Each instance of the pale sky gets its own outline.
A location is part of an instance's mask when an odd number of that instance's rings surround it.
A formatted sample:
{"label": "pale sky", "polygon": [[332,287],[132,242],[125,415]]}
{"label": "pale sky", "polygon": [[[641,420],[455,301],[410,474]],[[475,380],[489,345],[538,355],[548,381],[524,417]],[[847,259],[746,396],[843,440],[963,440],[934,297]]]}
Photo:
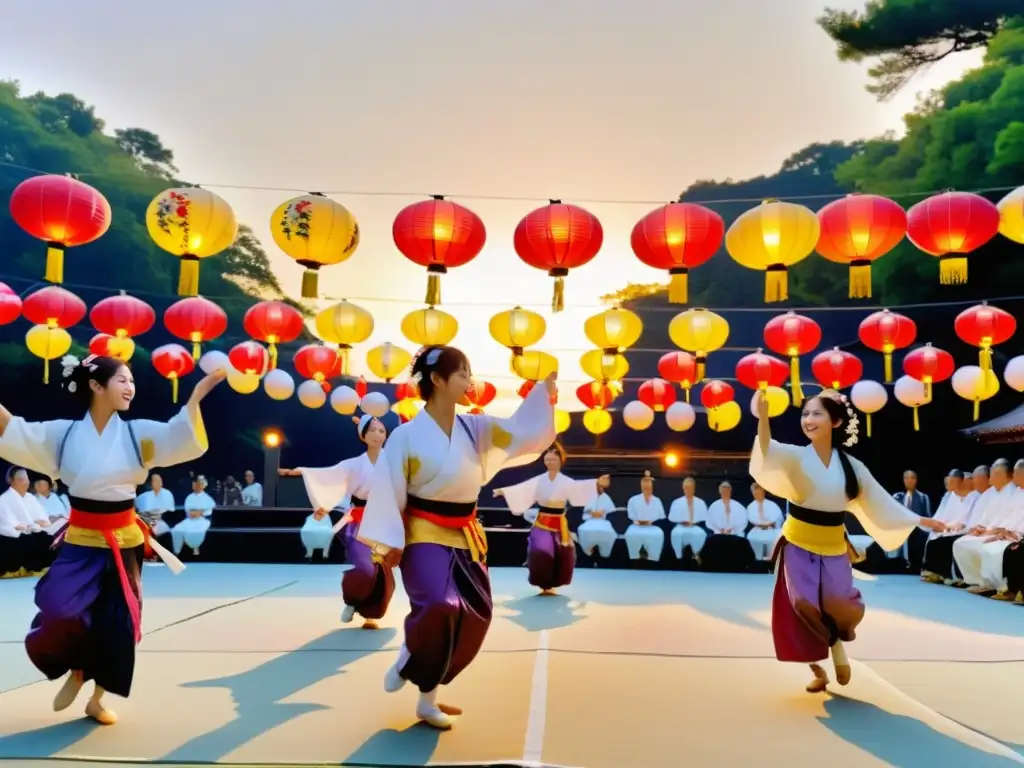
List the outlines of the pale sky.
{"label": "pale sky", "polygon": [[[547,335],[538,348],[558,354],[564,406],[576,403],[570,392],[585,379],[577,360],[587,347],[582,320],[601,310],[597,296],[632,282],[663,280],[665,276],[638,263],[629,248],[629,234],[636,220],[698,179],[738,179],[775,171],[786,156],[812,142],[863,138],[902,128],[901,116],[913,106],[917,93],[939,86],[979,60],[972,54],[947,60],[916,80],[891,103],[880,104],[864,90],[866,68],[837,61],[833,44],[814,22],[825,6],[860,9],[863,0],[515,0],[303,0],[177,0],[171,4],[116,0],[3,0],[0,77],[20,79],[24,91],[72,92],[95,107],[110,129],[137,126],[153,130],[173,152],[183,177],[220,193],[260,238],[286,291],[297,296],[302,269],[276,249],[268,231],[274,206],[302,191],[329,192],[355,214],[362,228],[362,244],[349,262],[321,271],[321,293],[361,304],[375,316],[375,332],[363,351],[388,340],[414,351],[398,330],[402,315],[422,305],[426,273],[400,256],[391,239],[391,223],[400,208],[431,193],[451,195],[483,217],[488,243],[476,261],[444,278],[442,308],[459,318],[461,329],[454,343],[470,354],[476,376],[511,394],[519,383],[508,369],[508,354],[486,334],[488,317],[515,304],[548,306],[552,279],[520,262],[512,247],[512,232],[522,216],[548,199],[640,201],[632,204],[583,203],[604,225],[606,243],[594,262],[569,276],[564,314],[549,318]],[[479,200],[474,195],[532,198],[528,201]],[[216,185],[252,185],[276,190],[240,190]],[[359,351],[352,357],[357,373],[366,369]],[[342,192],[412,193],[370,196]],[[519,400],[508,396],[499,411]]]}

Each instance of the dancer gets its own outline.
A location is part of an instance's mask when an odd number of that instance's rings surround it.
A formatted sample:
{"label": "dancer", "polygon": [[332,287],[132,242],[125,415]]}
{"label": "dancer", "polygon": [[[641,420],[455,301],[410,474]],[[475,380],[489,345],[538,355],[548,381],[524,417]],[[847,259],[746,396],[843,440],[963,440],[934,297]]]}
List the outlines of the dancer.
{"label": "dancer", "polygon": [[494,496],[504,498],[511,512],[516,515],[523,515],[537,503],[538,514],[528,538],[527,548],[528,582],[540,589],[542,595],[554,595],[557,588],[571,583],[576,559],[574,543],[570,535],[566,515],[566,506],[583,507],[595,500],[599,492],[610,487],[610,476],[604,475],[595,480],[573,480],[560,472],[566,459],[564,451],[557,443],[544,452],[543,460],[547,472],[513,486],[495,489]]}
{"label": "dancer", "polygon": [[397,660],[385,676],[385,690],[397,691],[408,681],[420,688],[416,717],[441,730],[449,729],[460,710],[437,703],[437,686],[449,684],[477,656],[491,622],[493,603],[485,558],[488,544],[475,512],[480,491],[502,468],[529,464],[554,442],[554,374],[529,394],[512,417],[505,419],[482,415],[456,416],[456,404],[468,405],[466,394],[472,382],[468,360],[460,350],[445,346],[423,347],[413,364],[412,373],[426,406],[411,420],[394,431],[389,442],[385,461],[378,463],[359,536],[388,562],[395,562],[400,556],[403,581],[412,609],[405,622],[405,640]]}
{"label": "dancer", "polygon": [[[394,590],[393,567],[384,564],[358,536],[370,492],[374,469],[383,456],[383,446],[387,437],[386,429],[380,420],[367,414],[356,419],[358,435],[366,446],[366,452],[327,468],[301,468],[281,471],[288,476],[302,476],[310,502],[315,505],[315,512],[303,527],[303,540],[309,553],[312,548],[322,548],[326,557],[331,537],[340,530],[348,562],[353,566],[342,575],[342,593],[344,605],[341,621],[349,624],[357,613],[364,618],[364,629],[377,629],[377,623],[385,614]],[[332,526],[329,512],[347,496],[351,496],[349,509],[336,526]],[[315,547],[323,544],[324,528],[328,537],[327,546]]]}
{"label": "dancer", "polygon": [[582,521],[577,530],[577,535],[580,546],[583,551],[592,557],[609,558],[618,535],[606,516],[616,511],[614,502],[608,494],[600,490],[597,497],[584,506],[582,513]]}
{"label": "dancer", "polygon": [[149,467],[174,465],[203,456],[208,446],[199,404],[224,376],[222,371],[206,377],[196,385],[186,406],[166,424],[147,420],[123,421],[117,413],[127,411],[136,393],[132,373],[122,361],[110,357],[90,356],[80,362],[68,355],[62,361],[67,387],[85,411],[83,419],[29,423],[0,407],[0,456],[53,478],[61,477],[68,483],[72,512],[54,563],[36,586],[35,601],[39,609],[26,640],[27,653],[37,668],[51,680],[67,676],[52,705],[57,712],[70,707],[86,681],[93,680],[96,687],[86,706],[86,715],[104,725],[114,724],[118,717],[103,705],[105,691],[127,698],[132,685],[136,645],[141,637],[141,565],[145,547],[149,543],[173,570],[180,571],[181,563],[149,538],[149,527],[135,515],[135,488],[145,480]]}
{"label": "dancer", "polygon": [[837,681],[846,686],[852,673],[842,642],[854,640],[855,630],[864,616],[864,605],[853,583],[851,547],[844,532],[845,511],[852,512],[870,536],[887,552],[897,548],[916,526],[941,531],[943,524],[914,514],[896,500],[874,479],[863,463],[843,451],[857,442],[859,422],[846,396],[825,389],[804,404],[800,425],[810,444],[803,447],[780,443],[771,438],[767,397],[757,394],[758,432],[750,459],[750,474],[766,491],[789,501],[789,511],[775,552],[777,576],[772,606],[772,629],[777,659],[781,661],[808,663],[815,677],[807,686],[808,692],[823,692],[830,680],[820,663],[831,653]]}

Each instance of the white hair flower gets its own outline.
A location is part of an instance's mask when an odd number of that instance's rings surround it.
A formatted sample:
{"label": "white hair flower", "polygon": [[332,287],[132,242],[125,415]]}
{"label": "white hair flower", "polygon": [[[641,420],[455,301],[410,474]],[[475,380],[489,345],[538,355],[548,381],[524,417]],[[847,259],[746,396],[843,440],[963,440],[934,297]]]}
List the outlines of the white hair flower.
{"label": "white hair flower", "polygon": [[74,371],[80,364],[80,360],[73,355],[67,354],[62,357],[60,362],[62,367],[62,374],[63,378],[67,378],[71,376]]}

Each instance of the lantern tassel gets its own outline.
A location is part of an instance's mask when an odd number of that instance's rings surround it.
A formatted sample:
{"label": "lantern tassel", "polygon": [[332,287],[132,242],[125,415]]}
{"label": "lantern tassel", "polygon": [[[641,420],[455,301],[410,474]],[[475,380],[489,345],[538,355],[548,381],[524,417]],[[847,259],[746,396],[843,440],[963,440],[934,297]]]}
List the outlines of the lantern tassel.
{"label": "lantern tassel", "polygon": [[696,374],[694,384],[701,383],[704,379],[706,371],[706,357],[702,356],[698,356],[695,361],[696,363]]}
{"label": "lantern tassel", "polygon": [[992,348],[982,347],[979,352],[979,367],[986,373],[992,370],[992,359],[993,353],[991,349]]}
{"label": "lantern tassel", "polygon": [[441,305],[441,290],[440,275],[435,273],[430,273],[428,277],[425,301],[429,306]]}
{"label": "lantern tassel", "polygon": [[179,381],[176,373],[171,372],[170,377],[172,388],[172,403],[177,404],[178,400],[179,385]]}
{"label": "lantern tassel", "polygon": [[959,255],[947,256],[940,259],[940,284],[945,285],[962,285],[967,283],[967,256]]}
{"label": "lantern tassel", "polygon": [[556,313],[564,310],[564,277],[559,276],[554,279],[554,286],[552,302],[552,311]]}
{"label": "lantern tassel", "polygon": [[686,304],[688,300],[688,270],[684,267],[670,269],[670,278],[668,294],[670,304]]}
{"label": "lantern tassel", "polygon": [[913,427],[915,432],[920,430],[918,407],[914,405],[913,410]]}
{"label": "lantern tassel", "polygon": [[866,416],[866,434],[867,438],[872,438],[872,416],[869,412]]}
{"label": "lantern tassel", "polygon": [[800,379],[799,364],[799,357],[793,356],[790,361],[791,396],[793,405],[799,407],[803,401],[803,396]]}
{"label": "lantern tassel", "polygon": [[59,284],[63,283],[64,249],[59,243],[48,243],[44,279],[50,283]]}
{"label": "lantern tassel", "polygon": [[784,301],[788,299],[788,272],[785,266],[777,265],[772,265],[766,270],[765,283],[765,303],[774,303]]}
{"label": "lantern tassel", "polygon": [[685,387],[684,390],[684,398],[686,403],[689,404],[690,402],[690,387]]}
{"label": "lantern tassel", "polygon": [[341,375],[348,375],[349,365],[349,347],[346,345],[339,345],[338,351],[339,357],[339,370]]}
{"label": "lantern tassel", "polygon": [[924,386],[924,394],[926,402],[930,402],[932,398],[932,383],[929,379],[923,382]]}
{"label": "lantern tassel", "polygon": [[269,356],[269,368],[274,370],[277,366],[278,354],[277,348],[275,343],[270,343],[268,348]]}
{"label": "lantern tassel", "polygon": [[885,383],[892,383],[892,378],[893,374],[892,369],[892,354],[887,351],[884,355],[884,375]]}
{"label": "lantern tassel", "polygon": [[180,257],[179,278],[177,293],[180,296],[194,296],[198,295],[199,274],[199,258],[190,254],[186,254]]}
{"label": "lantern tassel", "polygon": [[49,384],[49,374],[50,354],[52,333],[52,329],[48,329],[46,336],[45,354],[43,358],[44,369],[43,384]]}
{"label": "lantern tassel", "polygon": [[872,288],[871,267],[870,262],[863,263],[857,262],[852,262],[849,271],[849,298],[861,299],[872,297]]}
{"label": "lantern tassel", "polygon": [[980,399],[975,399],[973,405],[973,421],[976,422],[979,420],[980,414]]}
{"label": "lantern tassel", "polygon": [[201,345],[199,341],[193,341],[192,355],[194,360],[198,361],[201,356]]}
{"label": "lantern tassel", "polygon": [[308,268],[302,273],[301,294],[302,298],[310,299],[318,297],[318,271]]}

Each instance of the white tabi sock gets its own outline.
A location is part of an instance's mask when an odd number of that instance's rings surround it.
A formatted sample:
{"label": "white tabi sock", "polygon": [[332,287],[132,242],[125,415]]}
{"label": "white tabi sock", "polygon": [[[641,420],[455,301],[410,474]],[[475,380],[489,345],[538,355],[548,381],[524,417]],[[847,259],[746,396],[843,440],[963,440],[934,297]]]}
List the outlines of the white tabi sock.
{"label": "white tabi sock", "polygon": [[453,723],[453,719],[440,710],[436,704],[437,694],[436,688],[428,692],[421,692],[416,708],[416,714],[418,718],[424,721],[433,727],[444,730],[450,729]]}
{"label": "white tabi sock", "polygon": [[384,682],[384,687],[386,692],[391,693],[397,692],[406,684],[406,680],[401,676],[400,672],[411,656],[404,643],[400,650],[399,656],[394,665],[389,668],[385,675]]}

